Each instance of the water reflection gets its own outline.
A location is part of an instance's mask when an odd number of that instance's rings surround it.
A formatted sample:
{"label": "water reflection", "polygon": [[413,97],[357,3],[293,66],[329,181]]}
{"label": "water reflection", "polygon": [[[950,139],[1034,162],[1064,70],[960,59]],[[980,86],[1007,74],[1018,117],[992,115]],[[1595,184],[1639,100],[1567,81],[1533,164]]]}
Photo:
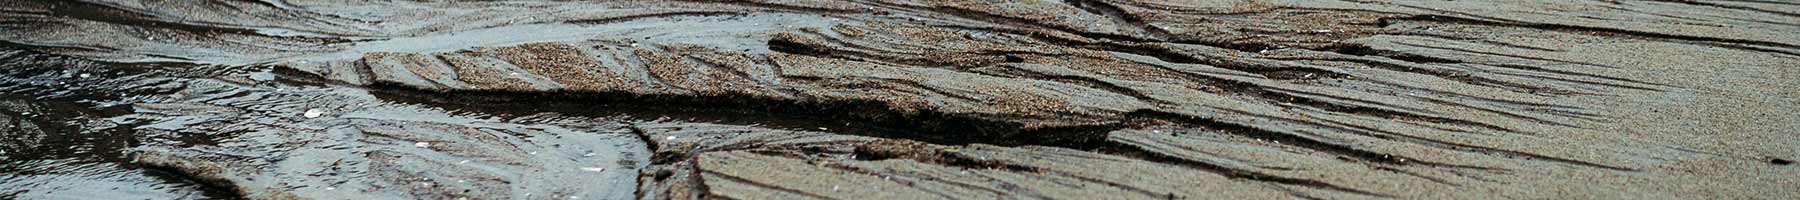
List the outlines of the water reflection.
{"label": "water reflection", "polygon": [[69,101],[0,95],[0,199],[213,199],[224,196],[222,191],[206,188],[176,174],[154,169],[146,169],[132,165],[124,153],[125,149],[137,144],[136,137],[129,128],[101,119],[126,112],[123,108],[95,108]]}

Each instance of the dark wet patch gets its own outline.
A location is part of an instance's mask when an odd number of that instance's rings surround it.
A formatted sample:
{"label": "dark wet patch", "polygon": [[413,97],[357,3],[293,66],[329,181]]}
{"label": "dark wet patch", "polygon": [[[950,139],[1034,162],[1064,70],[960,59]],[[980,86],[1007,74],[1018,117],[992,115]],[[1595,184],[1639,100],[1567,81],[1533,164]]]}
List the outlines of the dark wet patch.
{"label": "dark wet patch", "polygon": [[108,119],[135,112],[131,106],[104,102],[145,94],[128,89],[133,83],[170,65],[186,65],[167,63],[108,63],[48,54],[17,43],[0,42],[0,68],[8,69],[0,72],[0,199],[29,199],[49,196],[72,197],[125,197],[235,199],[234,194],[224,187],[208,185],[175,171],[148,167],[137,164],[125,153],[131,148],[143,145],[148,137],[134,130],[136,122]]}
{"label": "dark wet patch", "polygon": [[[0,188],[0,199],[69,195],[69,191],[97,197],[109,197],[145,196],[146,197],[161,197],[184,196],[189,198],[229,199],[235,196],[223,187],[208,185],[171,170],[148,168],[136,164],[125,155],[126,149],[141,144],[139,135],[130,128],[135,126],[130,124],[111,125],[102,119],[133,112],[126,106],[97,107],[73,101],[4,95],[0,95],[0,123],[6,124],[4,131],[0,131],[0,180],[6,180],[6,185],[12,188]],[[75,190],[109,188],[110,190],[73,191],[65,190],[48,190],[33,186],[68,186]],[[67,177],[88,177],[96,180],[73,180]]]}
{"label": "dark wet patch", "polygon": [[[401,87],[377,86],[371,89],[376,96],[388,101],[419,104],[462,111],[508,116],[525,116],[543,113],[596,117],[621,117],[636,121],[650,121],[667,120],[753,126],[786,130],[821,131],[843,134],[916,140],[943,145],[985,144],[1004,146],[1038,145],[1047,146],[1075,146],[1104,141],[1105,132],[1119,127],[1109,124],[1085,126],[1025,129],[1023,125],[991,117],[956,115],[929,111],[909,112],[898,111],[880,102],[853,101],[819,102],[767,99],[739,96],[700,97],[582,92],[534,93],[500,92],[445,92],[423,91]],[[526,107],[512,105],[535,105]]]}

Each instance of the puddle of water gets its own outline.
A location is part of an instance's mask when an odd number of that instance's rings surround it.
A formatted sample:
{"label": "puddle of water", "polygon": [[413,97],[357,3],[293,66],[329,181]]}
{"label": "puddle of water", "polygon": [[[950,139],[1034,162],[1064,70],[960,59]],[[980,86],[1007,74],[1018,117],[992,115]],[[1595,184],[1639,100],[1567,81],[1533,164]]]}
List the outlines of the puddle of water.
{"label": "puddle of water", "polygon": [[142,168],[131,164],[124,153],[125,149],[138,143],[136,136],[128,128],[100,119],[129,111],[113,108],[97,109],[69,101],[35,99],[27,97],[0,95],[0,199],[113,199],[123,197],[158,199],[212,199],[229,197],[226,192],[195,183],[180,175],[163,170]]}

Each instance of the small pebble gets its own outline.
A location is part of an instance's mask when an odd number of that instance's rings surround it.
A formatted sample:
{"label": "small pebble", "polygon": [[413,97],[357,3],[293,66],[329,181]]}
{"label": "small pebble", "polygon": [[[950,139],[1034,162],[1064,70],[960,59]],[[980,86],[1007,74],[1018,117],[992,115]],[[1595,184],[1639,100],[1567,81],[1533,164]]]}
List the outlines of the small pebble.
{"label": "small pebble", "polygon": [[317,109],[307,109],[303,114],[304,117],[309,118],[316,118],[320,117],[325,113],[321,110]]}

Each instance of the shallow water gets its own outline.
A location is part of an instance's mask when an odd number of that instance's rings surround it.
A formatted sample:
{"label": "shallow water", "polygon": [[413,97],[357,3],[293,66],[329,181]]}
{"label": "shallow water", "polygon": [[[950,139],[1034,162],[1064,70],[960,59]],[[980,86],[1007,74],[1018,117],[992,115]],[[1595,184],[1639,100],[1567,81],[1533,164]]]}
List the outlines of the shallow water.
{"label": "shallow water", "polygon": [[201,199],[230,197],[223,191],[201,185],[179,174],[159,169],[145,168],[132,164],[125,154],[126,149],[140,143],[131,128],[103,119],[122,112],[117,108],[95,108],[75,102],[39,99],[7,95],[0,98],[0,124],[5,124],[4,129],[0,129],[0,173],[0,199],[113,199],[124,197],[151,199]]}

